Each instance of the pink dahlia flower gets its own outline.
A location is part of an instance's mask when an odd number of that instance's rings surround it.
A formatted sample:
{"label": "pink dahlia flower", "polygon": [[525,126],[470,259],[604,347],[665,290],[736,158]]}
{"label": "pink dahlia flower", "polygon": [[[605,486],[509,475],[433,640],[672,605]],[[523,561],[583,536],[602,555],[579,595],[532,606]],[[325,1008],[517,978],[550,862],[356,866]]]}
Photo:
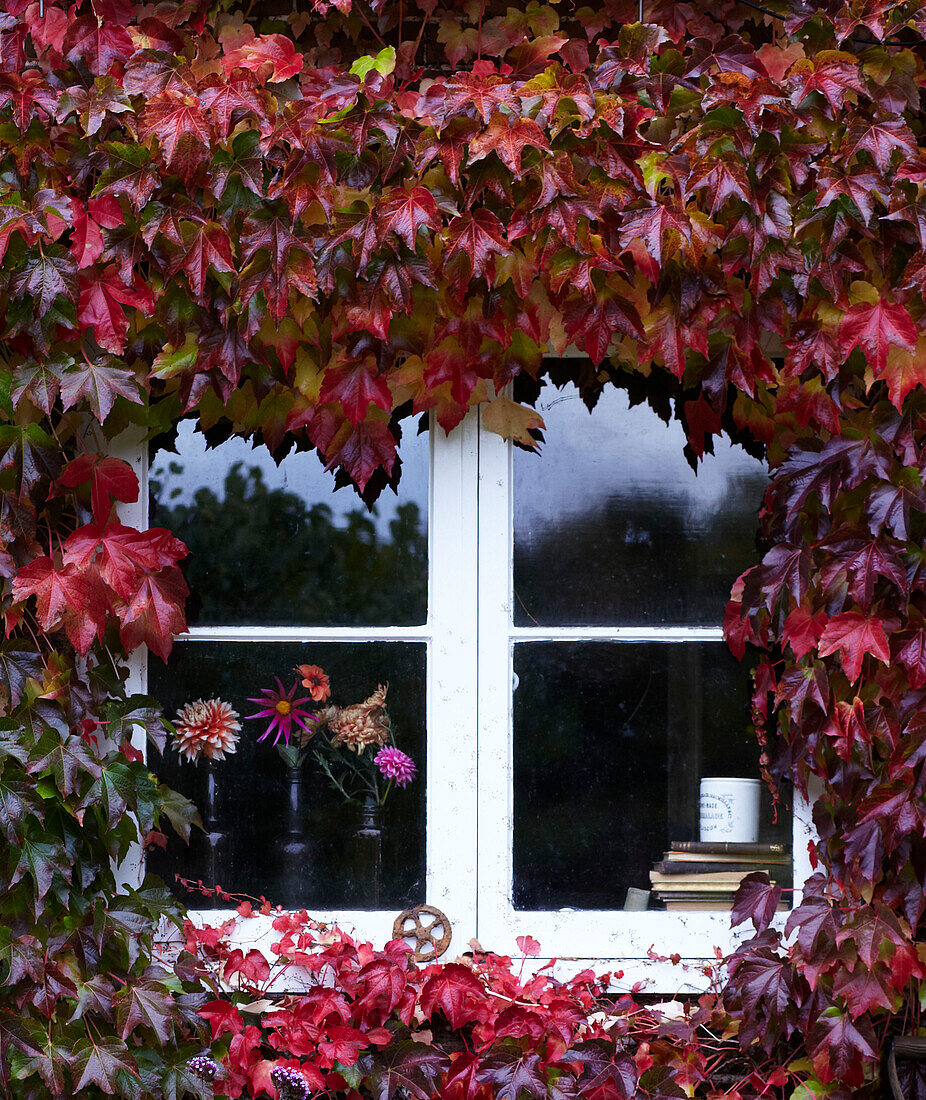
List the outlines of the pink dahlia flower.
{"label": "pink dahlia flower", "polygon": [[224,760],[226,753],[234,753],[241,729],[238,714],[229,704],[219,699],[212,699],[207,701],[198,700],[181,708],[175,722],[176,745],[178,752],[190,762],[194,762],[202,756],[209,760]]}
{"label": "pink dahlia flower", "polygon": [[277,689],[261,689],[261,698],[248,698],[250,702],[261,704],[265,707],[245,719],[267,718],[271,719],[265,731],[257,740],[262,741],[275,732],[273,744],[277,745],[281,735],[288,746],[294,725],[310,737],[315,733],[314,724],[311,728],[308,723],[316,723],[317,719],[312,713],[302,708],[301,704],[308,701],[308,697],[293,698],[297,687],[295,682],[287,693],[280,679],[276,677]]}
{"label": "pink dahlia flower", "polygon": [[398,786],[405,787],[416,775],[417,769],[413,759],[402,751],[394,747],[383,747],[374,758],[374,763],[385,777],[396,782]]}

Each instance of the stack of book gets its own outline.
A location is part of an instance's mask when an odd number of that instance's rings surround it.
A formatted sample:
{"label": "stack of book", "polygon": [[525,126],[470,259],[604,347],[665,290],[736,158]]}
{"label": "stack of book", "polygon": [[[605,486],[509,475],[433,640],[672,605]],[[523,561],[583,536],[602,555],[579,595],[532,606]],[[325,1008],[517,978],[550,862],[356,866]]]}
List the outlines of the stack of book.
{"label": "stack of book", "polygon": [[791,852],[780,844],[683,841],[675,841],[650,873],[653,894],[656,900],[663,902],[668,910],[730,910],[738,887],[745,876],[756,871],[766,871],[773,881],[786,884],[791,880]]}

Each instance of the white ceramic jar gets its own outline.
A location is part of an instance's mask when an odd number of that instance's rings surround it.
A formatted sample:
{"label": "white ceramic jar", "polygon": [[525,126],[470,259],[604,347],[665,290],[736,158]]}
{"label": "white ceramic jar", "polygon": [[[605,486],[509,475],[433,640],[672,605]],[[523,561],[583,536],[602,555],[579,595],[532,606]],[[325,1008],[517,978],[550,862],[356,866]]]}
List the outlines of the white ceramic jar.
{"label": "white ceramic jar", "polygon": [[759,779],[708,777],[700,780],[700,838],[702,842],[717,842],[756,843],[758,839],[761,784]]}

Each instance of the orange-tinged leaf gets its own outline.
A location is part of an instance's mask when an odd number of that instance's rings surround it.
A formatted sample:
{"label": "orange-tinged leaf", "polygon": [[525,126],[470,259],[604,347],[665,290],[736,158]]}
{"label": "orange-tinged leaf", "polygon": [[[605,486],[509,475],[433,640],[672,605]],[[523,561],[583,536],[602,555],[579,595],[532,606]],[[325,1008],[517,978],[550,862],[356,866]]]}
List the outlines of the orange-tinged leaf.
{"label": "orange-tinged leaf", "polygon": [[539,443],[530,433],[530,429],[541,430],[545,427],[543,419],[536,411],[515,402],[502,394],[484,407],[482,413],[482,423],[484,427],[505,439],[512,439],[531,449],[539,449]]}
{"label": "orange-tinged leaf", "polygon": [[920,337],[916,342],[915,349],[911,351],[903,347],[891,347],[888,351],[885,364],[881,370],[877,371],[877,377],[884,380],[887,384],[889,397],[893,405],[900,411],[907,394],[918,386],[926,384],[926,338]]}

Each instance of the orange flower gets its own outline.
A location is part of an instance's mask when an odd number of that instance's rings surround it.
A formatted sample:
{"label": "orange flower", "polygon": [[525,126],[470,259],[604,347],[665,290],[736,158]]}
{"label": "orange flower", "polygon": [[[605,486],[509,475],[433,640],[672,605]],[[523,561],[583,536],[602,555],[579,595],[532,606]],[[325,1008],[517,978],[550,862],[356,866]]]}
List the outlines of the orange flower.
{"label": "orange flower", "polygon": [[304,664],[296,666],[295,671],[303,677],[301,686],[308,689],[311,697],[316,702],[320,702],[330,698],[329,678],[319,666]]}

